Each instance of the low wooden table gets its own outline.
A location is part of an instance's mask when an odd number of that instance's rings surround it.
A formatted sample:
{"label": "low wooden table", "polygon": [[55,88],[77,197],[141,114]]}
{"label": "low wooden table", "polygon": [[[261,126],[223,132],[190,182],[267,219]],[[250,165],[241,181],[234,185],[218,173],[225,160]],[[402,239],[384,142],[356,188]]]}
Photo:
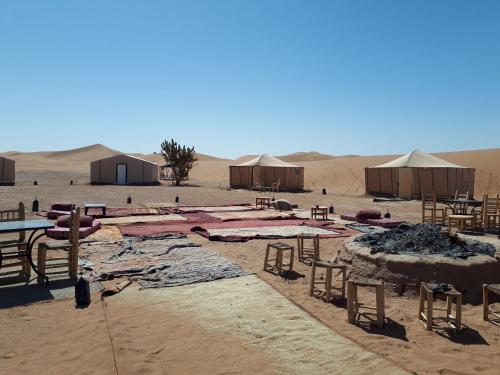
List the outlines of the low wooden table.
{"label": "low wooden table", "polygon": [[88,211],[90,208],[101,209],[104,217],[105,215],[106,217],[106,204],[102,203],[85,203],[84,206],[84,211],[85,215],[88,215]]}
{"label": "low wooden table", "polygon": [[[292,246],[282,242],[278,242],[274,243],[268,243],[266,250],[263,271],[277,272],[278,276],[283,273],[283,266],[287,266],[289,271],[293,271],[294,256],[294,252],[295,248]],[[288,264],[283,264],[283,252],[290,250],[290,256]],[[276,259],[269,259],[271,249],[276,249]],[[274,265],[269,262],[274,262]]]}
{"label": "low wooden table", "polygon": [[264,197],[260,196],[262,197],[256,197],[256,207],[265,208],[265,207],[269,207],[270,205],[271,198],[269,197]]}
{"label": "low wooden table", "polygon": [[[500,284],[483,284],[483,319],[495,325],[500,326],[500,311],[493,311],[489,309],[489,293],[493,293],[500,296]],[[490,315],[497,319],[494,320],[490,318]]]}
{"label": "low wooden table", "polygon": [[328,219],[328,207],[324,206],[313,206],[315,207],[311,207],[311,219],[315,219],[319,217],[321,217],[321,219],[326,220]]}
{"label": "low wooden table", "polygon": [[[370,320],[371,322],[375,320],[370,317],[376,314],[376,323],[379,328],[384,327],[385,313],[385,306],[384,283],[383,281],[365,281],[349,280],[347,283],[348,287],[347,308],[349,323],[354,324],[358,318],[362,315]],[[376,307],[368,307],[363,304],[359,303],[358,299],[357,288],[360,287],[374,287],[376,290]],[[370,310],[375,310],[375,314],[366,312],[361,313],[359,309],[361,307]]]}
{"label": "low wooden table", "polygon": [[[333,297],[332,291],[336,290],[336,291],[340,292],[340,297],[345,299],[346,273],[346,266],[319,260],[313,260],[312,265],[310,285],[310,296],[314,296],[322,299],[327,303],[331,301]],[[333,273],[333,269],[340,270],[342,277],[342,281],[341,286],[337,288],[332,286]],[[325,268],[326,274],[323,278],[323,275],[317,276],[316,272],[318,268]]]}
{"label": "low wooden table", "polygon": [[[434,316],[434,311],[438,310],[433,307],[434,294],[438,295],[440,294],[446,297],[446,316],[444,319],[450,328],[456,331],[461,331],[462,298],[462,294],[456,290],[453,286],[449,285],[452,288],[448,291],[442,292],[434,292],[429,283],[421,283],[420,294],[419,319],[423,320],[425,324],[425,328],[429,331],[432,331],[433,327],[438,328],[438,326],[434,324],[435,317]],[[454,316],[451,314],[452,310],[453,300],[455,300],[455,308],[456,312]]]}
{"label": "low wooden table", "polygon": [[[298,234],[297,237],[297,246],[298,258],[299,262],[303,263],[307,265],[312,265],[313,260],[317,260],[320,258],[319,249],[319,235],[314,235]],[[311,240],[311,247],[305,245],[305,240]]]}
{"label": "low wooden table", "polygon": [[471,221],[472,232],[475,232],[476,221],[475,220],[475,216],[471,215],[459,215],[451,214],[453,215],[448,215],[448,222],[450,233],[452,230],[453,223],[457,223],[457,227],[459,232],[462,232],[465,228],[467,221]]}

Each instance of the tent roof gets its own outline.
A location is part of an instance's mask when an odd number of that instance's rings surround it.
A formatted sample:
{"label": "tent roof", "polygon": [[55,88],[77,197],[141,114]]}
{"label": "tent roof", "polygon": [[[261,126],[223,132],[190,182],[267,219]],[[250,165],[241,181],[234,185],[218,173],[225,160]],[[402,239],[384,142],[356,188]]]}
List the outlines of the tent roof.
{"label": "tent roof", "polygon": [[266,153],[256,158],[244,163],[239,164],[238,166],[256,166],[279,167],[292,167],[296,168],[299,166],[289,163],[288,163],[275,157],[271,155]]}
{"label": "tent roof", "polygon": [[424,168],[466,168],[466,167],[455,164],[439,158],[433,155],[423,152],[419,150],[415,150],[390,162],[373,167],[374,168],[399,168],[403,167]]}
{"label": "tent roof", "polygon": [[156,163],[151,161],[140,158],[139,157],[127,154],[119,154],[96,160],[94,161],[97,161],[111,159],[118,157],[123,156],[130,158],[139,160],[150,164],[157,165]]}
{"label": "tent roof", "polygon": [[10,161],[15,162],[15,160],[7,157],[5,156],[0,155],[0,159],[5,159]]}

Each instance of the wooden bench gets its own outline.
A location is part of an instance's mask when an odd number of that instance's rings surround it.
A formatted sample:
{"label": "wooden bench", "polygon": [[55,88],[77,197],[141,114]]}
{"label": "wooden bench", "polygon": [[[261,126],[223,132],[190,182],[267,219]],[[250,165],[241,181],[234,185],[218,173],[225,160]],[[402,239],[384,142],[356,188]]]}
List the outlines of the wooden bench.
{"label": "wooden bench", "polygon": [[[370,323],[375,323],[380,328],[384,326],[385,314],[385,306],[384,283],[383,281],[365,281],[349,280],[347,283],[348,288],[347,307],[348,319],[349,323],[354,324],[358,321],[361,316],[369,319]],[[372,307],[359,303],[357,289],[359,287],[376,288],[376,306]],[[360,312],[360,306],[365,310],[375,310],[375,313],[367,312]],[[371,318],[375,315],[376,319]]]}
{"label": "wooden bench", "polygon": [[[425,328],[430,332],[434,328],[441,328],[434,322],[437,320],[443,320],[447,323],[448,327],[456,331],[461,331],[462,299],[462,294],[455,289],[454,287],[450,285],[450,291],[437,292],[433,291],[430,284],[426,283],[421,283],[420,294],[419,315],[419,319],[423,320]],[[441,295],[446,296],[446,310],[442,309],[438,309],[433,306],[434,296]],[[437,310],[442,311],[446,311],[446,317],[435,317],[433,312]],[[455,315],[451,315],[453,304],[455,301]]]}
{"label": "wooden bench", "polygon": [[[293,271],[294,255],[294,247],[285,243],[281,242],[271,243],[267,244],[266,250],[263,270],[270,272],[275,272],[279,275],[282,275],[284,266],[288,267],[288,271]],[[284,251],[290,251],[290,256],[288,264],[283,264],[283,255]],[[271,249],[276,249],[276,258],[272,259],[269,258]],[[274,264],[270,263],[274,261]]]}
{"label": "wooden bench", "polygon": [[[345,299],[346,275],[346,266],[318,260],[313,260],[312,265],[310,285],[310,296],[314,296],[323,300],[328,303],[333,299],[333,295],[332,291],[336,291],[340,292],[340,297]],[[340,287],[333,287],[333,269],[340,270],[342,277],[342,282]],[[317,275],[317,268],[323,268],[327,271],[325,275]]]}

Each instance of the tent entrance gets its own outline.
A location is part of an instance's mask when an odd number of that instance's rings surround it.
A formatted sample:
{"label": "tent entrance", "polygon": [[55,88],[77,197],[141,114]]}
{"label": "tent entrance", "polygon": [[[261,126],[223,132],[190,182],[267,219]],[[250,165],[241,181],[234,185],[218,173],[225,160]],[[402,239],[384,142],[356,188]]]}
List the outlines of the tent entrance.
{"label": "tent entrance", "polygon": [[127,164],[117,164],[116,183],[118,185],[126,185],[127,181]]}

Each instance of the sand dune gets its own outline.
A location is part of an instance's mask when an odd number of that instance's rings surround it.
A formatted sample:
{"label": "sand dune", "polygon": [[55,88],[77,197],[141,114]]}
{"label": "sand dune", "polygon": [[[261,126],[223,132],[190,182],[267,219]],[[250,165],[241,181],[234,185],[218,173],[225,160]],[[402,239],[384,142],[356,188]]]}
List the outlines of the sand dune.
{"label": "sand dune", "polygon": [[296,162],[318,161],[325,160],[330,160],[336,157],[332,155],[328,155],[313,151],[308,152],[298,152],[286,155],[281,156],[277,156],[278,158],[287,162],[295,163]]}
{"label": "sand dune", "polygon": [[[387,162],[401,155],[363,156],[331,156],[312,151],[310,152],[299,152],[279,157],[282,159],[305,167],[305,181],[306,187],[317,189],[324,187],[333,193],[341,195],[359,196],[364,194],[364,168]],[[13,151],[3,154],[15,160],[17,171],[47,171],[70,172],[85,174],[89,174],[89,163],[94,160],[115,155],[120,152],[99,144],[65,151],[23,152]],[[480,197],[485,191],[492,193],[500,192],[500,148],[492,149],[438,153],[436,155],[446,160],[469,167],[476,168],[476,197]],[[191,179],[196,183],[225,186],[228,182],[229,173],[228,166],[238,164],[255,158],[257,155],[246,155],[233,160],[224,159],[202,154],[197,154],[199,160],[196,164],[191,174]],[[159,154],[150,154],[134,153],[133,155],[162,164],[164,158]]]}

